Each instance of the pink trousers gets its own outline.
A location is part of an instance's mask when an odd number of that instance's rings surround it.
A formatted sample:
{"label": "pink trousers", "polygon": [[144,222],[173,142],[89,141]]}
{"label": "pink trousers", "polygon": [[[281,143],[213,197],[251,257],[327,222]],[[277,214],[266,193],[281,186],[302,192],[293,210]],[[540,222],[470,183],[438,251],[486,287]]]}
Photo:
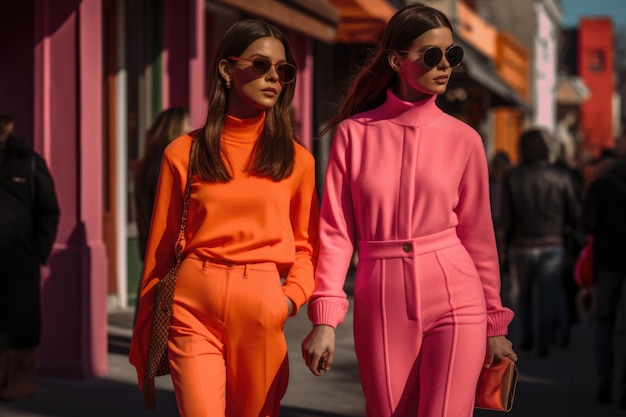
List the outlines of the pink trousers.
{"label": "pink trousers", "polygon": [[476,383],[485,358],[486,346],[486,307],[481,283],[471,258],[459,240],[453,228],[436,234],[409,240],[372,242],[359,241],[359,261],[354,293],[354,334],[360,377],[366,400],[367,417],[472,417]]}
{"label": "pink trousers", "polygon": [[283,327],[287,318],[288,310],[276,265],[272,263],[262,263],[237,265],[221,264],[189,256],[182,262],[177,279],[168,347],[171,375],[181,417],[279,417],[280,402],[286,391],[289,374],[287,348]]}

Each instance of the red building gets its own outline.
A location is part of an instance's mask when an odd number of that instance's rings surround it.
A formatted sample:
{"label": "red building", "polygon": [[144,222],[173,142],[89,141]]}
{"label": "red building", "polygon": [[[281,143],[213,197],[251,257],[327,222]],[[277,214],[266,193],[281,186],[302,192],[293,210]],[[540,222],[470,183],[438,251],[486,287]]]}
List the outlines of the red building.
{"label": "red building", "polygon": [[589,156],[598,156],[602,148],[612,148],[614,144],[612,99],[614,92],[614,44],[612,19],[608,18],[584,18],[580,20],[577,37],[578,51],[578,73],[590,91],[590,96],[580,107],[580,125],[582,136],[582,157]]}

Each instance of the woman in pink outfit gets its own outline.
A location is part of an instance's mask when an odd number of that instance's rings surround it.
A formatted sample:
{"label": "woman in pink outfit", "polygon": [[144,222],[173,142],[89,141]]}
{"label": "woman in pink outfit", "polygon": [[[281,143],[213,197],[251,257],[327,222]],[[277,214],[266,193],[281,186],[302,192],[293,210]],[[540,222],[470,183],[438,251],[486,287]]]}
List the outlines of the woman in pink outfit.
{"label": "woman in pink outfit", "polygon": [[314,327],[301,346],[304,360],[315,376],[332,369],[336,328],[344,319],[349,305],[343,287],[354,248],[358,248],[359,260],[354,291],[354,340],[368,417],[407,416],[470,417],[473,413],[476,384],[482,367],[505,357],[518,360],[511,343],[505,336],[514,312],[501,306],[499,264],[490,209],[487,162],[481,138],[473,128],[438,109],[434,99],[445,91],[453,68],[461,63],[463,50],[453,43],[451,23],[440,11],[417,3],[400,9],[388,23],[380,49],[356,79],[337,116],[327,126],[335,131],[327,170],[320,219],[320,251],[316,273],[316,286],[307,311]]}

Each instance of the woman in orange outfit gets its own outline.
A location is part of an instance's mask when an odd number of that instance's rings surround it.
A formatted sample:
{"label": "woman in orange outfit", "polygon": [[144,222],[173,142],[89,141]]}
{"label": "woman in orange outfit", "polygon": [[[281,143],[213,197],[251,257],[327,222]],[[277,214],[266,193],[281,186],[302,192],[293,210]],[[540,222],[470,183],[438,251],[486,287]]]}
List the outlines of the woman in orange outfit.
{"label": "woman in orange outfit", "polygon": [[234,24],[226,33],[219,47],[209,79],[209,109],[204,128],[172,141],[164,153],[145,260],[137,321],[131,344],[130,361],[137,369],[140,389],[143,383],[154,303],[154,285],[170,270],[183,207],[189,155],[193,139],[197,135],[197,151],[193,162],[193,177],[182,261],[177,278],[168,345],[169,363],[180,415],[184,417],[219,416],[248,417],[277,416],[288,382],[288,359],[283,327],[287,318],[293,316],[308,299],[314,287],[313,273],[316,260],[318,210],[313,156],[295,141],[290,110],[295,88],[296,69],[287,39],[275,26],[259,20],[246,20]]}

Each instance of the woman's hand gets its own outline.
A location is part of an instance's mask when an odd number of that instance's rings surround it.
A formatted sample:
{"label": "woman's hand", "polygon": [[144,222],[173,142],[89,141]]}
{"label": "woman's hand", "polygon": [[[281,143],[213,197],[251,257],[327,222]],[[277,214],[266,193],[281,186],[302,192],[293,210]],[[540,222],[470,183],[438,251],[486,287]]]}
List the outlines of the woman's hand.
{"label": "woman's hand", "polygon": [[313,374],[320,377],[322,371],[329,372],[333,363],[335,348],[335,330],[332,326],[324,325],[316,325],[302,343],[302,353],[304,361]]}
{"label": "woman's hand", "polygon": [[507,357],[516,362],[518,357],[512,347],[512,342],[504,336],[496,336],[492,337],[487,337],[487,350],[484,365],[485,368],[489,368],[493,363],[495,358],[496,362],[501,359]]}

